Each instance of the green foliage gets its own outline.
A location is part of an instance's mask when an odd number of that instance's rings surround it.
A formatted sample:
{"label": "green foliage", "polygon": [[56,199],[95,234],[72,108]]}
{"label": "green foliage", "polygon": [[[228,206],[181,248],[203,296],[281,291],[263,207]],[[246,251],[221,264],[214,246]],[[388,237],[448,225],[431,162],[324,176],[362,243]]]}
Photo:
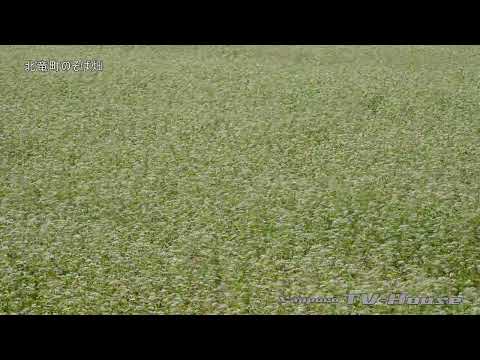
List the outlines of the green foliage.
{"label": "green foliage", "polygon": [[[0,313],[66,314],[111,313],[291,314],[296,313],[480,313],[480,130],[479,47],[361,46],[116,46],[1,46],[0,57]],[[278,296],[341,296],[351,292],[406,292],[412,295],[465,296],[465,304],[458,306],[368,306],[279,304]],[[105,70],[100,73],[25,73],[23,62],[41,58],[64,60],[102,58]]]}

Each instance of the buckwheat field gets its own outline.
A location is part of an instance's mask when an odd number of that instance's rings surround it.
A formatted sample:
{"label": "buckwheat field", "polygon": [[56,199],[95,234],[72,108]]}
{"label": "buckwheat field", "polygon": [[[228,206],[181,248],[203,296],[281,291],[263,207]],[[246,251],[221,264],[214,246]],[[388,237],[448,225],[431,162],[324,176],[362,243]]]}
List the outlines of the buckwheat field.
{"label": "buckwheat field", "polygon": [[[480,46],[0,46],[0,314],[480,314]],[[462,305],[423,305],[284,303],[278,299],[296,296],[344,296],[351,293],[387,294],[401,292],[421,296],[463,296]],[[25,71],[25,62],[44,59],[67,60],[100,59],[103,63],[103,71]]]}

